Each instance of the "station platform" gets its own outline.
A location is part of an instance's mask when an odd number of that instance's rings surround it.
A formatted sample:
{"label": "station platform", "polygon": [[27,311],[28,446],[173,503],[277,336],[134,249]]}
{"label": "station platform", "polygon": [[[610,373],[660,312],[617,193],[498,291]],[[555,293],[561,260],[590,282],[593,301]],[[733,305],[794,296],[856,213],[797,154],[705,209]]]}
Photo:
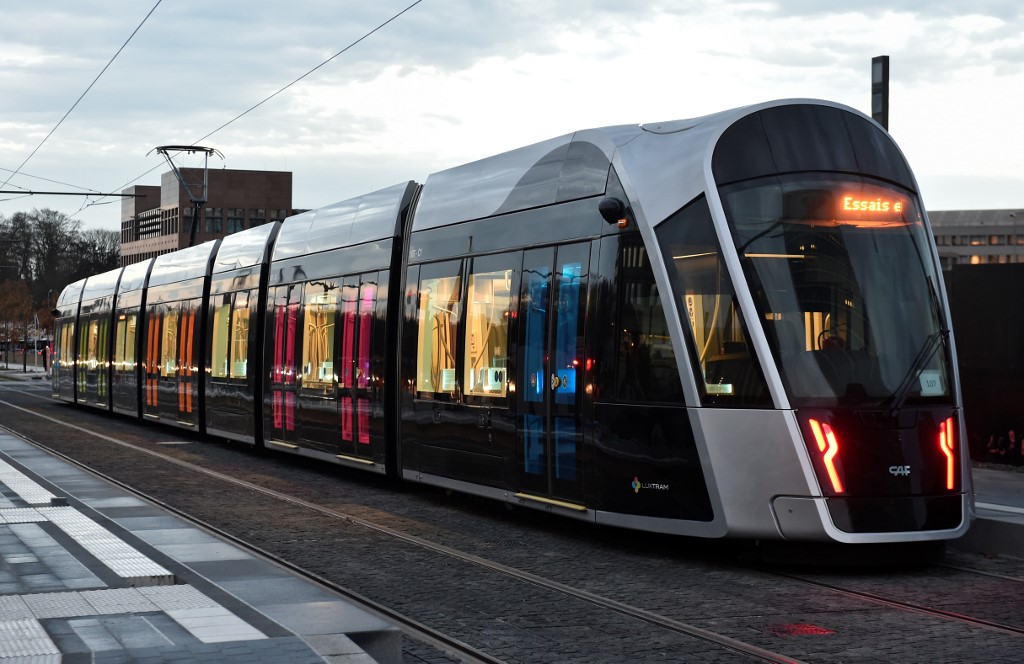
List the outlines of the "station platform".
{"label": "station platform", "polygon": [[1024,559],[1024,469],[1007,467],[1003,468],[996,464],[982,464],[971,468],[974,485],[976,518],[971,528],[965,536],[948,544],[952,548],[990,555],[1010,555]]}
{"label": "station platform", "polygon": [[316,585],[188,523],[5,432],[0,436],[0,662],[43,663],[181,661],[362,664],[402,662],[402,641],[399,629]]}

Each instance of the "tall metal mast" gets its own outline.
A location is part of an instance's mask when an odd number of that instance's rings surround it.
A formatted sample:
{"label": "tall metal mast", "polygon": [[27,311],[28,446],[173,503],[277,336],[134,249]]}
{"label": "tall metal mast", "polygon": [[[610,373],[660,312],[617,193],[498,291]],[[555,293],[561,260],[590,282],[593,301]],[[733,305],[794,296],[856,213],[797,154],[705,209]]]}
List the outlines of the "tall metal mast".
{"label": "tall metal mast", "polygon": [[[155,147],[149,154],[155,151],[163,155],[176,177],[188,196],[193,206],[192,222],[190,232],[189,247],[194,245],[200,218],[200,213],[208,198],[208,159],[211,154],[219,156],[223,160],[225,155],[213,148],[198,146],[184,146],[168,145]],[[170,152],[182,152],[193,153],[202,152],[204,156],[202,190],[200,195],[195,194],[192,188],[185,180],[181,172],[173,162]]]}

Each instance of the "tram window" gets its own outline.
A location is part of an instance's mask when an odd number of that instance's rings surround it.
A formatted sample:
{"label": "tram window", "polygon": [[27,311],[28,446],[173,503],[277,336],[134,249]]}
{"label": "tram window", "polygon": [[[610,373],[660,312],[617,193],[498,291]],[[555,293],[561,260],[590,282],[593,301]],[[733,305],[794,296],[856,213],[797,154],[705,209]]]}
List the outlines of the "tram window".
{"label": "tram window", "polygon": [[66,323],[59,324],[57,335],[57,354],[55,359],[54,366],[59,366],[70,365],[72,358],[72,351],[71,342],[73,329],[73,325]]}
{"label": "tram window", "polygon": [[616,284],[618,299],[618,310],[615,397],[618,401],[668,402],[681,403],[683,399],[681,383],[661,299],[646,250],[638,234],[622,237],[617,266]]}
{"label": "tram window", "polygon": [[371,361],[370,352],[372,336],[373,310],[376,302],[377,292],[377,284],[373,281],[363,281],[360,285],[358,334],[359,338],[358,351],[356,355],[356,383],[358,388],[369,388],[371,383]]}
{"label": "tram window", "polygon": [[468,278],[468,291],[464,348],[464,381],[466,395],[504,398],[507,394],[508,378],[509,327],[513,305],[512,298],[515,270],[512,264],[513,258],[508,255],[474,258],[472,270]]}
{"label": "tram window", "polygon": [[234,298],[232,318],[230,351],[231,359],[229,367],[230,378],[247,378],[247,372],[250,314],[250,297],[248,292],[238,292]]}
{"label": "tram window", "polygon": [[122,313],[118,315],[115,333],[115,351],[113,362],[116,371],[129,371],[134,368],[137,319],[137,315]]}
{"label": "tram window", "polygon": [[221,301],[214,305],[212,328],[211,375],[216,378],[223,378],[228,375],[230,326],[232,294],[223,294],[215,297]]}
{"label": "tram window", "polygon": [[332,391],[337,380],[337,375],[334,362],[336,322],[340,296],[339,286],[335,282],[315,281],[306,283],[303,300],[303,310],[304,330],[302,347],[303,351],[301,371],[302,388],[324,392]]}
{"label": "tram window", "polygon": [[165,377],[172,377],[176,375],[177,369],[177,360],[176,355],[179,337],[179,323],[180,311],[167,311],[163,317],[161,334],[162,338],[162,343],[160,361],[160,376]]}
{"label": "tram window", "polygon": [[766,405],[769,401],[767,386],[759,365],[753,354],[732,281],[723,260],[706,199],[702,196],[679,211],[659,226],[657,231],[681,320],[685,321],[692,353],[695,357],[698,383],[702,388],[704,405]]}
{"label": "tram window", "polygon": [[456,346],[458,325],[461,313],[461,262],[453,262],[422,267],[419,294],[417,360],[417,392],[454,395],[457,389],[456,370]]}
{"label": "tram window", "polygon": [[273,351],[272,382],[288,384],[294,383],[296,372],[295,364],[296,346],[295,340],[298,330],[298,311],[302,296],[302,284],[294,284],[278,287],[269,293],[269,301],[273,301],[273,309],[268,321],[268,333]]}
{"label": "tram window", "polygon": [[91,320],[86,323],[85,339],[84,340],[85,344],[83,356],[86,368],[91,369],[95,368],[96,354],[96,346],[98,334],[98,324],[96,320]]}

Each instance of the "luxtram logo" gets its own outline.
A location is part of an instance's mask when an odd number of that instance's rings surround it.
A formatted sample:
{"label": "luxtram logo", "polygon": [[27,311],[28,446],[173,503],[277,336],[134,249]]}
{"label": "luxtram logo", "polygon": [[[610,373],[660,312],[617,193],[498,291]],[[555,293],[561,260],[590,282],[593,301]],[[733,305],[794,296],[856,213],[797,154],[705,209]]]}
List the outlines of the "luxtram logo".
{"label": "luxtram logo", "polygon": [[670,488],[668,484],[652,483],[642,483],[636,475],[631,483],[631,486],[635,493],[639,493],[641,488],[651,490],[668,491]]}

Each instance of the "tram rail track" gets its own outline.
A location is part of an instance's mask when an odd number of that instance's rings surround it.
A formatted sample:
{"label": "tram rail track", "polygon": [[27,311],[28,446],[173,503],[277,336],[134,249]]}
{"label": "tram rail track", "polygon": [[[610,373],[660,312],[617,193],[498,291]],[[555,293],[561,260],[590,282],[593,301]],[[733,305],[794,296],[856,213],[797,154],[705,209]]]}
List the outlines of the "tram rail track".
{"label": "tram rail track", "polygon": [[[0,400],[0,405],[16,409],[150,456],[200,474],[359,526],[446,556],[602,607],[662,628],[712,643],[732,651],[764,661],[782,664],[800,664],[800,660],[691,625],[520,570],[385,526],[215,471],[76,425]],[[197,518],[126,483],[104,474],[49,446],[9,427],[0,425],[4,429],[55,455],[218,535],[309,578],[398,624],[405,633],[467,662],[498,663],[502,661],[407,617],[353,591],[291,563],[224,530]]]}
{"label": "tram rail track", "polygon": [[808,578],[795,574],[766,570],[761,570],[766,573],[810,586],[825,589],[846,596],[870,602],[887,607],[916,613],[932,617],[951,620],[990,630],[996,631],[1016,636],[1024,636],[1024,627],[1018,627],[937,608],[924,606],[913,602],[889,598],[870,592],[846,588],[830,583]]}
{"label": "tram rail track", "polygon": [[[31,409],[0,400],[0,404],[48,420],[171,463],[182,469],[198,473],[268,497],[339,520],[441,555],[554,592],[639,620],[656,627],[706,641],[721,647],[762,661],[795,662],[800,660],[740,640],[560,582],[380,524],[359,516],[321,505],[176,458],[152,449],[120,440],[112,436],[62,421]],[[935,608],[808,578],[799,575],[758,568],[757,572],[819,589],[861,602],[962,624],[1015,637],[1024,634],[1024,628]],[[202,526],[276,561],[280,558],[210,524],[197,520]],[[286,566],[310,577],[359,602],[358,594],[284,561]],[[416,620],[406,627],[400,614],[394,620],[413,638],[429,642],[429,633],[416,637]],[[195,519],[171,506],[112,478],[106,478],[190,519]],[[445,646],[442,639],[433,644],[446,652],[458,651],[458,644]],[[502,661],[498,659],[468,659],[476,655],[463,652],[461,661]],[[32,441],[53,453],[69,458],[39,441]],[[23,432],[13,431],[25,438]]]}

